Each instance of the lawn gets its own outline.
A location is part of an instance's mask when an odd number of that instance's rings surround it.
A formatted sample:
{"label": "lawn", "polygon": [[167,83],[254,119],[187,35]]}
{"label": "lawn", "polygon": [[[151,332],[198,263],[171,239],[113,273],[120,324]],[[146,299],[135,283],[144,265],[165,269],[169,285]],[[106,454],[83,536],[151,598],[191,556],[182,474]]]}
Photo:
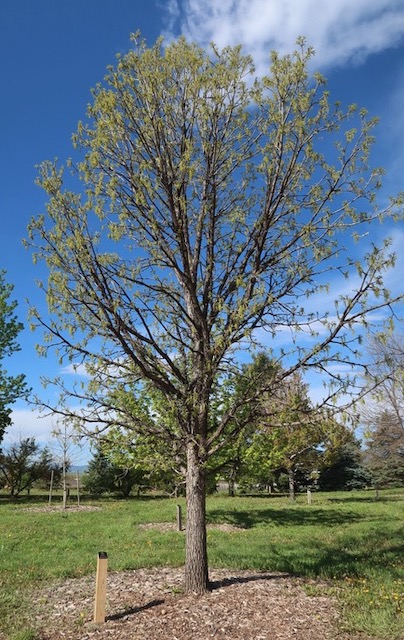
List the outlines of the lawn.
{"label": "lawn", "polygon": [[[377,501],[373,492],[328,493],[313,494],[313,503],[309,506],[301,494],[293,504],[284,496],[252,496],[238,497],[214,496],[208,499],[207,510],[208,523],[236,525],[228,531],[211,527],[208,531],[208,549],[210,565],[218,568],[274,570],[325,580],[327,592],[339,598],[343,612],[345,627],[353,631],[362,631],[379,639],[397,640],[404,637],[403,609],[404,587],[403,544],[404,490],[381,492]],[[107,551],[110,571],[161,565],[181,566],[184,560],[184,533],[140,528],[141,524],[176,521],[176,504],[181,504],[185,513],[185,501],[148,496],[126,500],[107,499],[96,501],[81,500],[84,506],[97,506],[96,510],[72,510],[49,512],[39,509],[47,504],[44,496],[34,496],[14,501],[0,495],[0,633],[15,640],[36,637],[20,631],[30,628],[30,598],[34,589],[67,577],[76,577],[95,572],[97,551]],[[311,582],[306,588],[314,594],[319,587]]]}

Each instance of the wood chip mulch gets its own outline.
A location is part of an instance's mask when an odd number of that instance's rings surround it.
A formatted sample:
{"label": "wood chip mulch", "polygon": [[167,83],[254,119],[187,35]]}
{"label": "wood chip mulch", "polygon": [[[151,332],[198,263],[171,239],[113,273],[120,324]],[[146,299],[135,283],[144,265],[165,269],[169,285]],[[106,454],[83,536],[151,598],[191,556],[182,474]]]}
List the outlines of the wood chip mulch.
{"label": "wood chip mulch", "polygon": [[280,573],[220,570],[211,570],[210,577],[212,584],[212,591],[200,597],[183,594],[183,568],[165,568],[158,568],[108,573],[106,622],[102,624],[93,624],[95,576],[68,580],[36,593],[32,603],[32,621],[40,631],[40,640],[207,640],[211,638],[218,640],[350,640],[354,637],[342,632],[337,603],[328,597],[320,595],[308,596],[303,587],[308,584],[321,588],[321,582],[307,580]]}

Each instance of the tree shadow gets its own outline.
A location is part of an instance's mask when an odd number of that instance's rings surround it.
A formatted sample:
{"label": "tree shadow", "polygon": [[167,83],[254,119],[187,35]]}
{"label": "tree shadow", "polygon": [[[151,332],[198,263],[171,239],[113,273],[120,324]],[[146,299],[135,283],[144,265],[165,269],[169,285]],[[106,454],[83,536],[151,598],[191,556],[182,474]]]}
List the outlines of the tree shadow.
{"label": "tree shadow", "polygon": [[[80,495],[80,503],[104,503],[106,504],[118,502],[150,502],[157,501],[168,498],[164,495],[143,495],[137,496],[135,495],[124,498],[123,497],[109,494],[99,495],[81,492]],[[20,505],[21,504],[26,505],[45,504],[49,504],[49,494],[44,492],[28,494],[25,492],[16,496],[12,496],[8,493],[0,493],[0,504]],[[51,506],[62,504],[63,498],[60,489],[54,491],[51,502]],[[68,499],[67,504],[73,506],[77,506],[77,493],[73,490]]]}
{"label": "tree shadow", "polygon": [[[0,503],[3,504],[17,505],[22,504],[33,504],[38,503],[45,504],[49,502],[49,496],[44,494],[45,495],[28,495],[25,493],[21,495],[13,496],[6,494],[0,494]],[[59,498],[55,498],[55,502],[59,500]],[[63,500],[60,497],[60,502]]]}
{"label": "tree shadow", "polygon": [[327,498],[327,501],[331,503],[337,504],[352,503],[356,504],[361,503],[378,503],[404,502],[404,495],[380,496],[378,497],[374,495],[360,496],[356,496],[340,498]]}
{"label": "tree shadow", "polygon": [[160,605],[166,602],[162,599],[155,599],[144,605],[124,610],[115,614],[110,615],[106,617],[106,620],[111,621],[116,621],[152,608]]}
{"label": "tree shadow", "polygon": [[[373,512],[362,514],[348,508],[340,509],[337,505],[324,508],[313,505],[301,505],[290,508],[236,511],[214,508],[208,514],[208,521],[212,523],[219,522],[254,531],[260,528],[262,533],[254,553],[251,558],[247,549],[243,554],[242,545],[238,544],[233,554],[231,545],[225,546],[222,541],[212,540],[211,545],[218,545],[217,550],[222,560],[234,561],[234,553],[242,554],[245,563],[251,563],[260,569],[281,571],[295,576],[318,577],[326,579],[336,577],[368,575],[375,569],[385,571],[387,566],[390,575],[400,578],[398,557],[404,552],[402,532],[390,526],[388,519],[384,522],[379,515]],[[292,532],[294,527],[303,529],[311,527],[313,534],[312,538],[309,530],[301,535],[288,537],[287,532],[288,526]],[[285,529],[285,537],[281,539],[277,536],[271,540],[271,527]],[[316,528],[336,533],[335,537],[317,533]],[[368,523],[373,523],[372,527],[368,527]]]}
{"label": "tree shadow", "polygon": [[207,524],[228,524],[245,529],[249,529],[261,525],[267,525],[270,523],[281,526],[314,526],[319,525],[331,527],[355,522],[363,520],[363,516],[355,512],[346,510],[342,511],[334,509],[323,509],[312,505],[305,508],[296,509],[292,508],[275,509],[243,510],[232,511],[218,508],[209,510],[207,514]]}
{"label": "tree shadow", "polygon": [[[343,548],[333,545],[320,544],[317,540],[315,546],[308,544],[293,551],[289,549],[286,551],[280,546],[271,550],[271,562],[275,561],[276,566],[281,570],[296,576],[309,576],[330,579],[328,578],[359,577],[365,575],[369,572],[373,573],[375,569],[386,570],[386,554],[395,557],[400,557],[404,549],[399,535],[391,541],[390,546],[385,546],[382,554],[378,549],[381,541],[375,537],[374,553],[370,552],[371,543],[364,549],[360,548],[356,539],[352,538],[346,542]],[[394,564],[388,566],[389,575],[393,578],[401,578],[401,569]]]}
{"label": "tree shadow", "polygon": [[286,573],[274,574],[276,573],[264,573],[248,576],[238,576],[236,575],[229,578],[225,578],[221,580],[210,581],[210,589],[211,591],[223,588],[236,584],[243,584],[257,581],[262,580],[270,580],[275,581],[281,580],[290,579],[290,574]]}

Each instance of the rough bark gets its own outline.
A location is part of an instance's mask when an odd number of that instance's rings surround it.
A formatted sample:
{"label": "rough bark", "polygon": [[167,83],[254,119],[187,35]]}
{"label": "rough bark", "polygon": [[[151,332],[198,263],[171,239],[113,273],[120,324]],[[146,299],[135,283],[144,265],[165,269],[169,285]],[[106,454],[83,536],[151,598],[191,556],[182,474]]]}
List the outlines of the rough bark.
{"label": "rough bark", "polygon": [[209,590],[207,553],[206,542],[206,513],[205,490],[205,471],[203,463],[199,460],[197,444],[190,442],[187,449],[187,472],[186,495],[187,511],[186,534],[185,588],[187,593],[193,592],[200,594]]}
{"label": "rough bark", "polygon": [[293,468],[292,468],[288,470],[289,484],[289,494],[290,500],[294,501],[295,497],[295,476]]}

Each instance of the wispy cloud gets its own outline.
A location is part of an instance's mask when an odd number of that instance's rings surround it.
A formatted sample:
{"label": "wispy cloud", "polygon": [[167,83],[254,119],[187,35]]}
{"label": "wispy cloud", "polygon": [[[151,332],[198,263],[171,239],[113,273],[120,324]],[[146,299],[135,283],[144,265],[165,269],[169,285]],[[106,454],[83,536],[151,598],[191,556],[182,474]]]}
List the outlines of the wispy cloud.
{"label": "wispy cloud", "polygon": [[317,64],[322,67],[341,65],[348,61],[361,61],[369,55],[397,45],[404,37],[404,13],[402,0],[380,0],[376,3],[371,3],[367,0],[335,0],[328,2],[321,0],[229,0],[170,0],[166,6],[168,21],[167,36],[172,36],[181,33],[205,46],[212,40],[219,46],[243,44],[246,51],[253,55],[258,72],[264,72],[268,64],[268,52],[274,48],[282,53],[289,52],[300,34],[306,36],[310,44],[318,51]]}
{"label": "wispy cloud", "polygon": [[386,274],[384,280],[386,286],[396,295],[403,295],[404,293],[403,281],[404,271],[404,254],[403,250],[404,244],[404,230],[402,225],[394,227],[391,234],[392,243],[391,246],[391,250],[396,256],[396,262],[394,268],[391,268]]}
{"label": "wispy cloud", "polygon": [[35,438],[42,445],[49,443],[52,437],[52,432],[55,428],[57,423],[55,416],[41,416],[38,410],[32,410],[28,408],[19,408],[13,410],[11,414],[12,424],[7,430],[4,437],[4,445],[18,442],[21,439],[31,437]]}
{"label": "wispy cloud", "polygon": [[89,376],[86,365],[84,364],[77,364],[71,363],[61,369],[61,374],[66,375],[75,375],[89,377]]}
{"label": "wispy cloud", "polygon": [[384,184],[390,189],[404,191],[403,167],[404,161],[404,146],[397,142],[404,139],[404,116],[403,112],[404,96],[404,69],[401,64],[395,77],[395,85],[392,92],[386,95],[385,102],[385,115],[382,120],[385,141],[384,142],[384,152],[388,161],[389,169],[388,173],[384,180]]}

